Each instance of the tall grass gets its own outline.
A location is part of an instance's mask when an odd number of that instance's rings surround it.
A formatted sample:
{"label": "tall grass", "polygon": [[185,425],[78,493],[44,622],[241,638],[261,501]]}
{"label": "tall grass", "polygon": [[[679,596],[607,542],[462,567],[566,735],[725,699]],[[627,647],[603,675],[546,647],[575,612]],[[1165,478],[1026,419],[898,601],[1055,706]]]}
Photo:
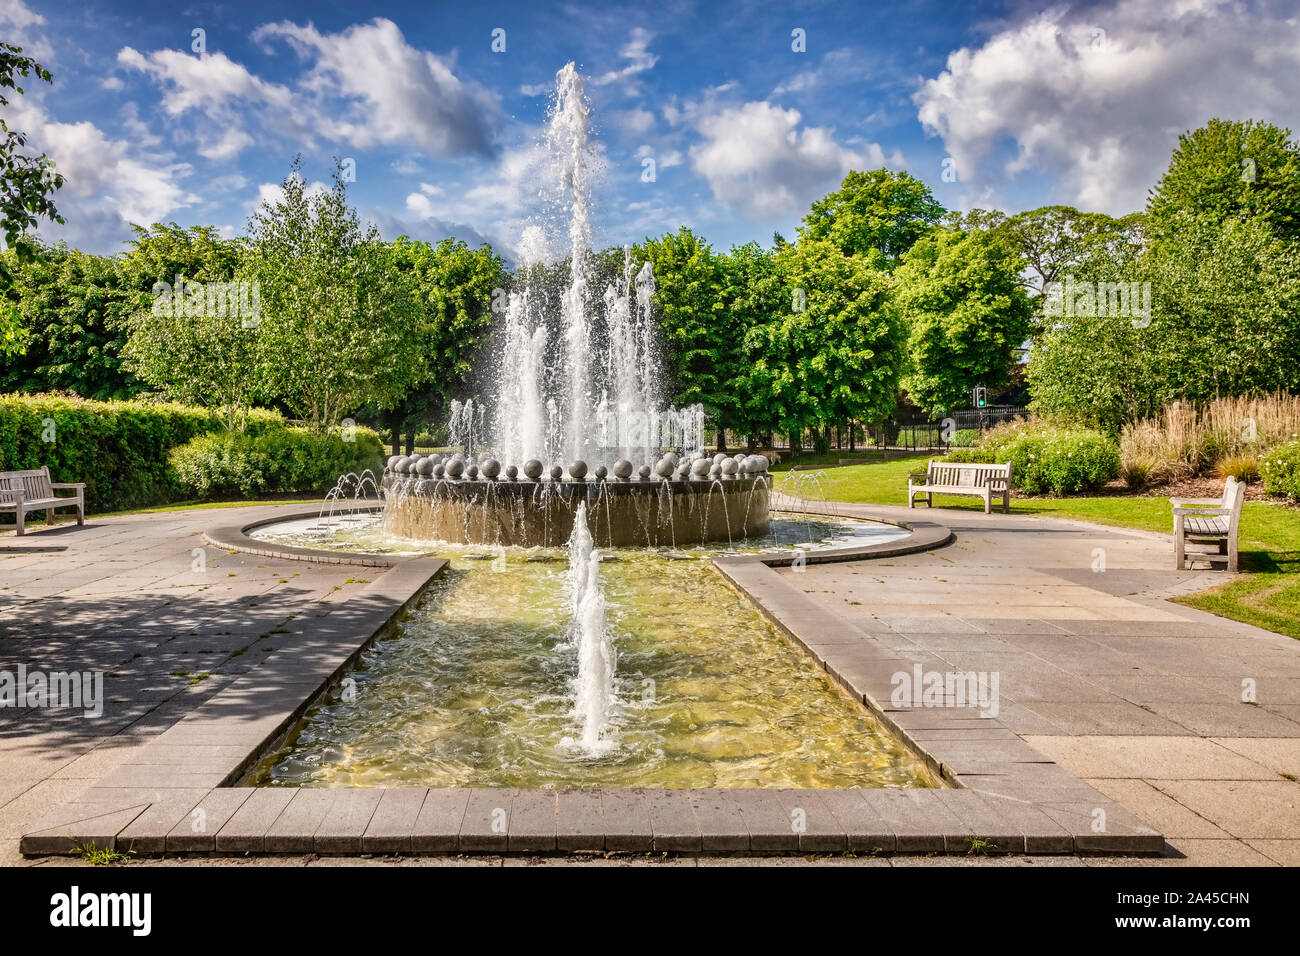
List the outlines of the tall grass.
{"label": "tall grass", "polygon": [[1276,445],[1300,434],[1300,396],[1280,392],[1271,396],[1220,398],[1202,407],[1176,402],[1166,407],[1160,417],[1125,425],[1121,435],[1121,474],[1133,488],[1191,478],[1217,469],[1220,473],[1250,474],[1250,462]]}

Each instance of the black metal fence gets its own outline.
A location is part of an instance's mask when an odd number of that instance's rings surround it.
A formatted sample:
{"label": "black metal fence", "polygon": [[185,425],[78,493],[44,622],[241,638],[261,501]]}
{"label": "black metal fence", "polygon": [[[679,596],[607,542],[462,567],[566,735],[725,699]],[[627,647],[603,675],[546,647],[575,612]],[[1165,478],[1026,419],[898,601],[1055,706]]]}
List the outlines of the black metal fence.
{"label": "black metal fence", "polygon": [[[762,447],[787,452],[796,444],[800,452],[810,452],[821,446],[840,452],[871,451],[938,451],[956,447],[969,447],[983,431],[1003,422],[1028,416],[1028,408],[1012,405],[996,405],[983,408],[954,411],[943,418],[935,420],[922,416],[902,416],[874,424],[851,423],[818,432],[806,430],[800,435],[781,433],[758,437],[755,442]],[[746,436],[728,436],[728,442],[742,448],[746,446]]]}

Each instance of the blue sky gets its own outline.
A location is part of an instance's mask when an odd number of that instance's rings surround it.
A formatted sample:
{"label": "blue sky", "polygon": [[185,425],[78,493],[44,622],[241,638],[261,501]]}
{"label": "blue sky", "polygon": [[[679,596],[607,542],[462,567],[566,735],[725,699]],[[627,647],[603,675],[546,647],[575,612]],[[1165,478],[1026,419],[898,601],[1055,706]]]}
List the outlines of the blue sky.
{"label": "blue sky", "polygon": [[[1300,98],[1300,4],[1270,0],[1114,0],[1083,2],[718,3],[665,0],[651,4],[251,2],[247,3],[0,0],[0,35],[32,51],[56,74],[53,88],[33,83],[5,114],[69,179],[58,201],[69,223],[41,233],[99,253],[119,250],[132,222],[207,223],[238,235],[259,198],[272,192],[299,151],[308,180],[325,180],[335,155],[356,161],[353,203],[386,234],[488,241],[509,256],[538,201],[539,141],[555,71],[573,59],[587,79],[602,167],[595,187],[597,244],[610,246],[689,224],[719,247],[791,233],[810,202],[834,187],[849,169],[887,165],[920,176],[947,207],[994,206],[1014,211],[1056,201],[1119,214],[1139,208],[1181,132],[1217,116],[1265,119],[1295,128]],[[647,156],[655,161],[655,181],[641,179]],[[496,29],[505,30],[505,52],[491,49]],[[805,51],[793,50],[795,30],[804,31]]]}

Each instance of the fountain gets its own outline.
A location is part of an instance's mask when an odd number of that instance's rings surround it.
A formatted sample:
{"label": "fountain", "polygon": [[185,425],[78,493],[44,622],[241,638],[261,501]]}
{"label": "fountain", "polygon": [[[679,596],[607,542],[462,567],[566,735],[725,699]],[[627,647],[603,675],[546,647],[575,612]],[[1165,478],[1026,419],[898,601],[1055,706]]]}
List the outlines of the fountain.
{"label": "fountain", "polygon": [[550,181],[568,228],[556,244],[567,250],[568,282],[550,315],[545,290],[533,286],[531,265],[541,262],[548,244],[541,226],[528,226],[521,244],[523,287],[511,292],[497,336],[499,363],[490,404],[454,401],[448,426],[452,444],[465,450],[449,457],[436,454],[390,457],[383,478],[386,529],[397,535],[462,543],[558,547],[570,541],[580,509],[598,547],[672,545],[704,541],[730,541],[761,533],[768,525],[770,479],[765,456],[745,455],[703,457],[703,407],[665,407],[663,363],[651,311],[655,280],[649,261],[638,266],[626,247],[621,278],[598,296],[592,295],[590,110],[577,69],[570,63],[558,72],[547,137]]}

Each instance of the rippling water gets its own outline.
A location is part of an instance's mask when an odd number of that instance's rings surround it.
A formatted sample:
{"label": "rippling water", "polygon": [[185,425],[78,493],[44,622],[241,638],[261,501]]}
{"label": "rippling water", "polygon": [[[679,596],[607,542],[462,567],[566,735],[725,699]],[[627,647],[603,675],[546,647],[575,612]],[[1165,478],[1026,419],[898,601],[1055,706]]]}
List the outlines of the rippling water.
{"label": "rippling water", "polygon": [[[578,745],[581,729],[574,710],[575,650],[569,639],[565,554],[513,549],[486,554],[481,547],[443,545],[435,550],[453,561],[395,636],[374,643],[352,675],[356,688],[337,687],[309,712],[284,748],[264,761],[255,774],[259,784],[299,786],[407,786],[890,787],[935,785],[927,770],[860,705],[829,683],[823,670],[783,638],[708,562],[709,548],[684,549],[675,561],[648,550],[613,550],[599,570],[617,662],[611,746],[594,753]],[[746,545],[756,550],[811,533],[800,521]],[[872,533],[872,527],[836,530],[834,521],[812,529],[817,538]]]}

